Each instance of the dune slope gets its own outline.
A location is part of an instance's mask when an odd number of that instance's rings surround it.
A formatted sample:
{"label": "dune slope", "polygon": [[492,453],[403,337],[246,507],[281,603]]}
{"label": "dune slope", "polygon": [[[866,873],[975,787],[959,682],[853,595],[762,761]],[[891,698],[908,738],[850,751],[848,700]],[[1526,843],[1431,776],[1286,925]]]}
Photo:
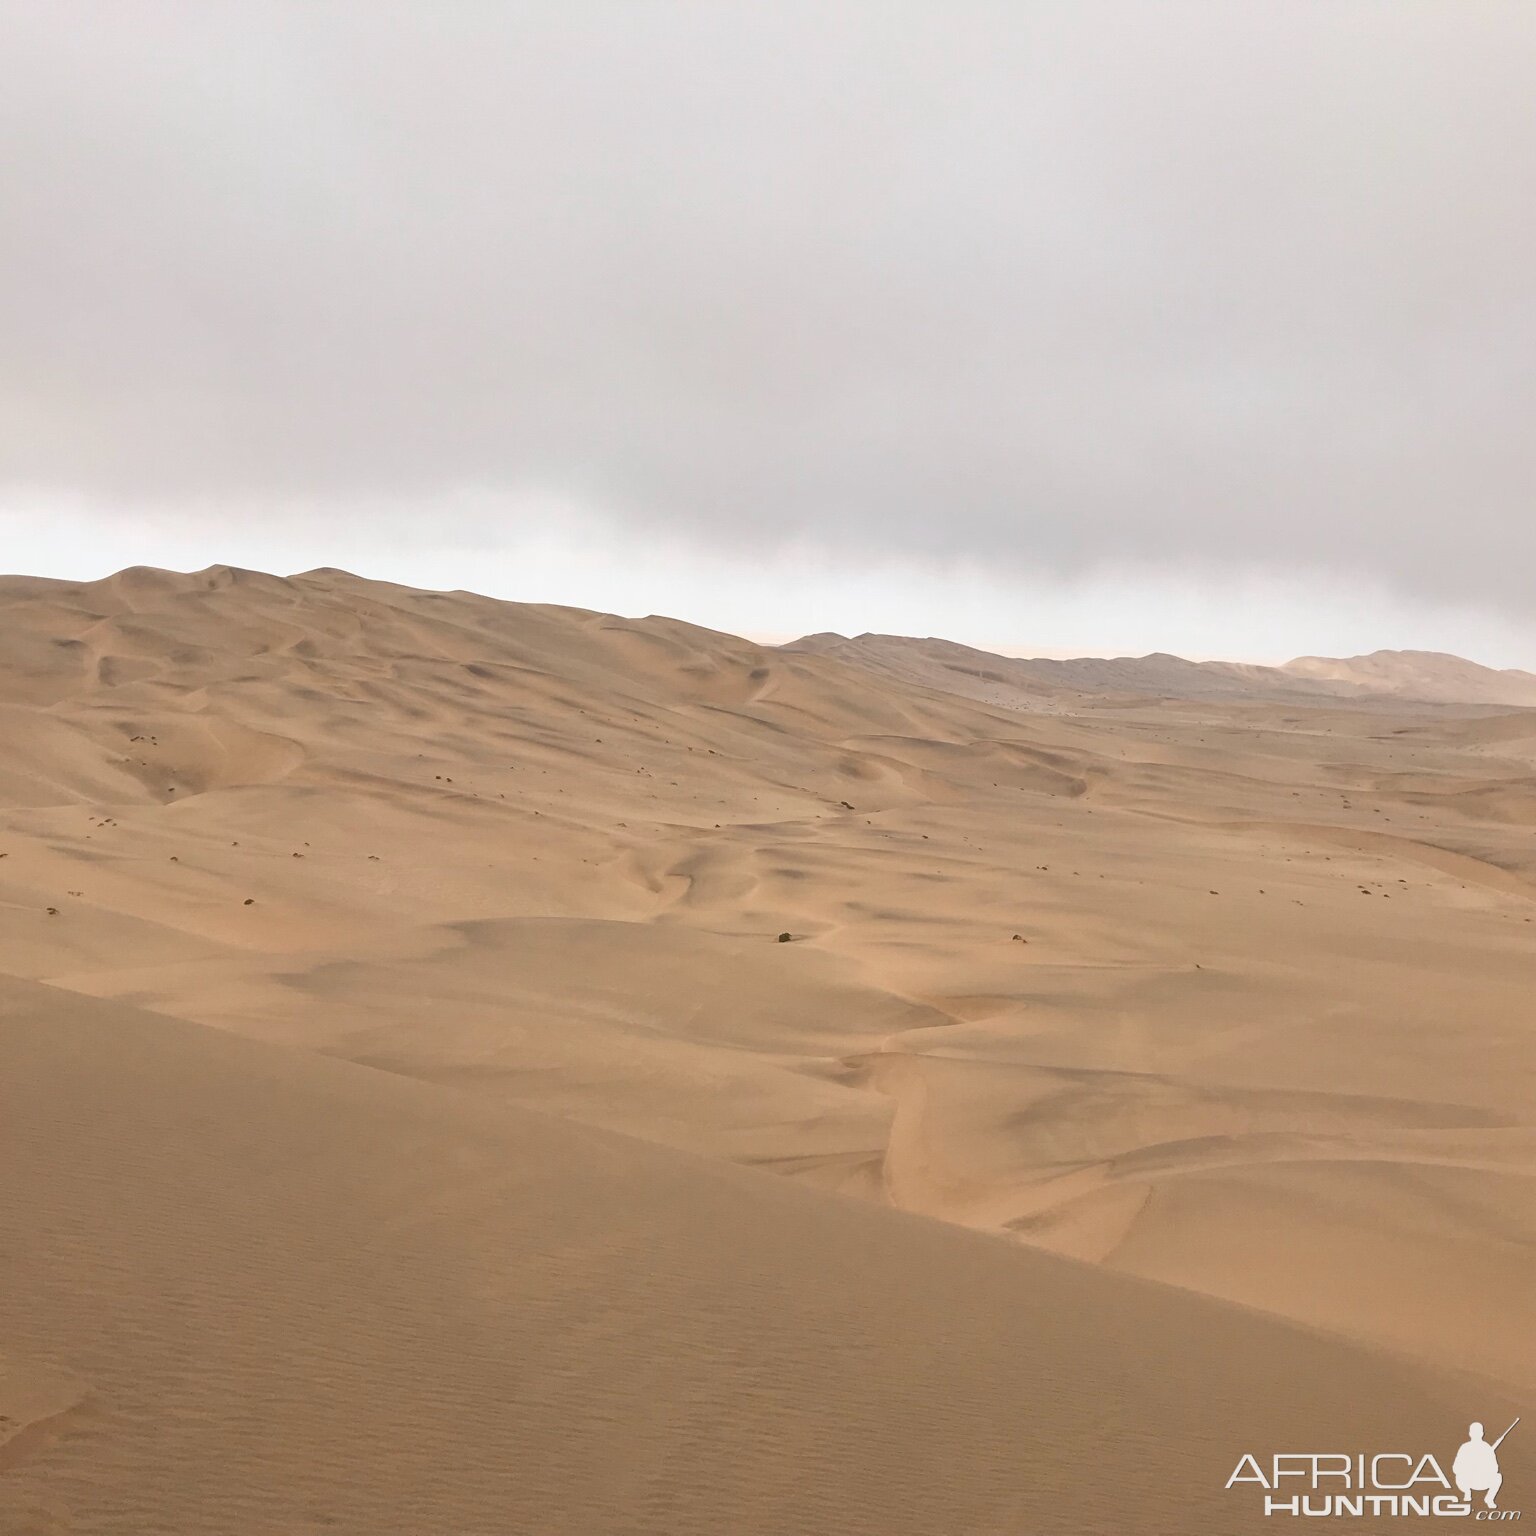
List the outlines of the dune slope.
{"label": "dune slope", "polygon": [[40,1375],[69,1373],[80,1418],[0,1481],[7,1519],[81,1532],[504,1531],[617,1532],[946,1531],[1228,1529],[1242,1503],[1222,1488],[1242,1448],[1330,1436],[1441,1439],[1464,1412],[1465,1388],[1231,1308],[888,1210],[843,1200],[386,1074],[12,981],[0,988],[0,1075],[13,1085],[1,1182],[9,1218],[0,1310],[0,1343]]}

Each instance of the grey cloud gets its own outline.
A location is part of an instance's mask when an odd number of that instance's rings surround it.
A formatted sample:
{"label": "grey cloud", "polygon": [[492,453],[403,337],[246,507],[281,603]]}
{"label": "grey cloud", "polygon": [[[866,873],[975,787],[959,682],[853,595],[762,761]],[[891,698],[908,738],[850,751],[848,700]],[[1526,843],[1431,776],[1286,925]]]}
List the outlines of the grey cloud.
{"label": "grey cloud", "polygon": [[980,557],[996,568],[1075,571],[1106,561],[1328,568],[1437,598],[1536,612],[1536,293],[1536,14],[1525,0],[1264,0],[1187,3],[589,3],[79,4],[4,4],[0,59],[0,483],[75,491],[102,502],[205,508],[236,499],[352,508],[371,496],[406,504],[455,488],[559,488],[624,516],[748,551],[809,530],[848,550]]}

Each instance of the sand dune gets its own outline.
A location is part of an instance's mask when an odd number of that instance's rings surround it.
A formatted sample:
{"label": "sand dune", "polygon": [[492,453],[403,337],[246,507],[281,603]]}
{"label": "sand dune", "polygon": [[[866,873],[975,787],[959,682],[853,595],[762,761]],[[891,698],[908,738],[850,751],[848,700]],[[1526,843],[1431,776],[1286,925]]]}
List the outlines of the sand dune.
{"label": "sand dune", "polygon": [[1494,669],[1444,653],[1384,650],[1354,658],[1300,657],[1279,667],[1218,661],[1195,662],[1163,652],[1137,657],[1028,658],[998,655],[940,639],[871,634],[848,637],[833,633],[808,634],[785,648],[794,652],[835,657],[892,679],[941,688],[985,702],[1015,707],[1039,707],[1066,694],[1147,695],[1176,699],[1245,699],[1265,697],[1303,701],[1331,697],[1348,699],[1363,709],[1389,699],[1436,703],[1536,707],[1536,675],[1517,669]]}
{"label": "sand dune", "polygon": [[1223,1531],[1251,1528],[1220,1485],[1247,1443],[1443,1441],[1536,1383],[1536,1064],[1529,1007],[1536,975],[1536,715],[1208,673],[1178,693],[1039,678],[948,650],[817,642],[778,650],[684,624],[409,590],[325,570],[287,579],[218,568],[192,574],[131,570],[99,583],[0,581],[0,1050],[7,1051],[0,1347],[0,1506],[15,1531]]}
{"label": "sand dune", "polygon": [[[1464,1387],[1252,1314],[932,1222],[833,1197],[393,1076],[22,983],[0,989],[0,1043],[6,1079],[30,1085],[12,1106],[0,1188],[28,1243],[7,1253],[0,1325],[44,1363],[67,1357],[100,1408],[5,1470],[0,1507],[16,1529],[237,1532],[429,1530],[614,1532],[1035,1530],[1230,1529],[1232,1500],[1223,1490],[1237,1442],[1293,1444],[1303,1435],[1441,1438],[1463,1413]],[[35,1397],[40,1415],[80,1400],[76,1388]]]}
{"label": "sand dune", "polygon": [[1283,670],[1299,678],[1329,681],[1412,699],[1536,707],[1536,674],[1517,669],[1491,669],[1448,654],[1418,651],[1379,651],[1369,655],[1346,658],[1302,657],[1287,663]]}

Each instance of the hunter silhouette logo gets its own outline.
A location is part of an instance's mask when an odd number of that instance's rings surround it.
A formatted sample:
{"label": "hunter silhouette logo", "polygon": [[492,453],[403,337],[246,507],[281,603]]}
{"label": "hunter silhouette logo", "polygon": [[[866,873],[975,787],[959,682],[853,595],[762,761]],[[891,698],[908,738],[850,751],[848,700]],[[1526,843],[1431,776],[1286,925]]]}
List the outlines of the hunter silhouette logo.
{"label": "hunter silhouette logo", "polygon": [[1518,1417],[1492,1445],[1486,1444],[1482,1423],[1474,1422],[1469,1425],[1469,1438],[1458,1451],[1453,1464],[1453,1476],[1463,1499],[1469,1502],[1473,1492],[1483,1492],[1486,1509],[1496,1509],[1496,1498],[1503,1481],[1497,1457],[1498,1447],[1519,1421]]}
{"label": "hunter silhouette logo", "polygon": [[1492,1443],[1486,1440],[1482,1422],[1472,1422],[1447,1474],[1434,1454],[1393,1451],[1374,1454],[1320,1453],[1277,1453],[1264,1460],[1245,1452],[1225,1485],[1228,1491],[1248,1485],[1264,1490],[1264,1515],[1325,1516],[1423,1516],[1493,1521],[1520,1520],[1521,1510],[1500,1509],[1497,1501],[1504,1482],[1497,1450],[1520,1421],[1518,1417]]}

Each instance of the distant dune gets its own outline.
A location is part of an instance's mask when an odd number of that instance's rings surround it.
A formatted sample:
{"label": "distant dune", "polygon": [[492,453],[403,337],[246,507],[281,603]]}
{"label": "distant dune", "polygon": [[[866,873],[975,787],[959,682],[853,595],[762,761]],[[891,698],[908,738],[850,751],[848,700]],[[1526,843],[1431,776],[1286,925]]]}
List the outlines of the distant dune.
{"label": "distant dune", "polygon": [[1092,694],[1150,694],[1173,698],[1349,698],[1364,702],[1372,695],[1423,702],[1536,706],[1536,674],[1515,670],[1500,671],[1445,654],[1411,651],[1381,651],[1347,660],[1305,656],[1279,667],[1215,661],[1193,662],[1164,652],[1138,657],[1057,659],[1006,657],[941,640],[870,634],[850,638],[822,632],[789,643],[784,649],[835,657],[895,677],[941,687],[991,702],[1005,702],[1011,689],[1023,696],[1052,696],[1062,691]]}
{"label": "distant dune", "polygon": [[[817,636],[776,649],[680,622],[420,591],[325,570],[284,578],[220,567],[188,574],[134,568],[97,583],[0,580],[0,1533],[712,1536],[1237,1532],[1273,1527],[1227,1479],[1243,1451],[1420,1448],[1449,1459],[1471,1418],[1509,1422],[1536,1386],[1536,1048],[1536,715],[1475,691],[1524,687],[1517,675],[1419,655],[1259,669],[1162,657],[1057,664],[1001,658],[941,641]],[[1508,1492],[1536,1487],[1536,1460],[1518,1436],[1504,1450]]]}
{"label": "distant dune", "polygon": [[1284,670],[1296,677],[1336,683],[1410,699],[1536,707],[1536,674],[1516,669],[1494,670],[1452,655],[1419,651],[1378,651],[1367,655],[1344,659],[1302,657],[1287,664]]}

